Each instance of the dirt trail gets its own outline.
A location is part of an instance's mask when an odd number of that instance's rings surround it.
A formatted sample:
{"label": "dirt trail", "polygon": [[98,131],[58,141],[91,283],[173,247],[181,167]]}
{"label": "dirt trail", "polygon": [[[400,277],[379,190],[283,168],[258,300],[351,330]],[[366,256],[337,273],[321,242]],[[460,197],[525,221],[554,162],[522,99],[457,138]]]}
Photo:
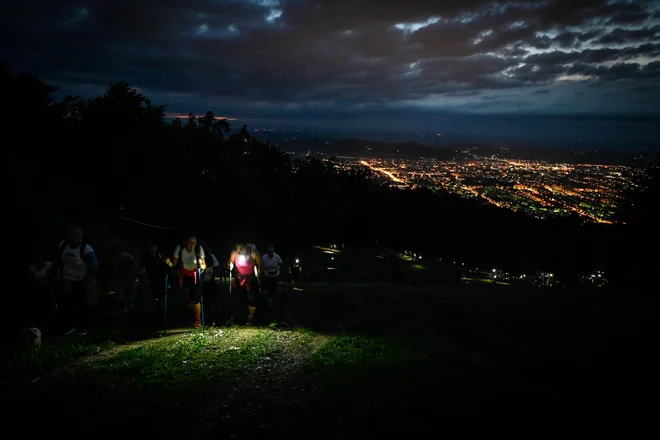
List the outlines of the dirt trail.
{"label": "dirt trail", "polygon": [[[196,428],[194,438],[217,438],[221,432],[224,438],[237,437],[260,431],[272,433],[286,427],[290,429],[295,420],[301,419],[299,411],[294,410],[303,396],[316,392],[311,387],[304,368],[311,359],[315,352],[330,340],[332,336],[316,335],[309,341],[302,343],[294,341],[265,356],[250,370],[236,377],[229,389],[219,390],[219,396],[206,404],[199,413],[192,415],[198,420],[193,424]],[[291,339],[284,331],[284,338]]]}

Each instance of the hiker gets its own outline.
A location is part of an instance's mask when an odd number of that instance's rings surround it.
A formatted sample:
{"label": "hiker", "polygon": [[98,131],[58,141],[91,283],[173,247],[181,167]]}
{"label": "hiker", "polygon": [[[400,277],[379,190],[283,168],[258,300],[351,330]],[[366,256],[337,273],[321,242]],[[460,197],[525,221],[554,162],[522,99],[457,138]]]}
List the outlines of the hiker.
{"label": "hiker", "polygon": [[299,276],[302,271],[302,266],[299,259],[296,259],[294,263],[290,265],[289,266],[289,273],[291,280],[292,284],[295,284],[298,279]]}
{"label": "hiker", "polygon": [[280,272],[283,262],[280,256],[274,252],[274,245],[268,245],[266,253],[262,255],[263,269],[264,292],[268,298],[268,305],[272,306],[273,302],[273,298],[275,298],[278,292],[278,287]]}
{"label": "hiker", "polygon": [[55,310],[55,304],[52,295],[51,271],[52,263],[44,259],[44,255],[41,250],[37,250],[34,255],[33,260],[33,264],[29,266],[29,301],[31,309],[35,316],[32,325],[43,330],[47,325],[48,321],[51,316],[51,312]]}
{"label": "hiker", "polygon": [[220,268],[220,264],[216,256],[212,252],[210,248],[203,242],[201,246],[209,263],[203,273],[202,293],[204,296],[205,310],[209,310],[213,314],[213,307],[219,299],[215,297],[219,293],[217,287],[215,280],[215,276]]}
{"label": "hiker", "polygon": [[142,265],[144,268],[147,275],[151,292],[155,296],[156,301],[160,303],[164,296],[166,287],[165,284],[168,271],[168,267],[165,261],[165,257],[166,253],[160,249],[156,243],[149,243],[146,252],[142,258]]}
{"label": "hiker", "polygon": [[137,262],[131,254],[126,251],[126,246],[123,241],[119,241],[115,249],[115,255],[110,264],[109,263],[108,274],[110,290],[115,292],[115,296],[124,313],[128,314],[132,312],[134,308],[135,297],[137,293],[137,279],[139,270]]}
{"label": "hiker", "polygon": [[69,229],[69,236],[67,240],[63,240],[59,245],[60,265],[56,277],[59,285],[57,289],[57,303],[62,306],[65,319],[69,329],[64,335],[75,333],[82,336],[87,334],[88,316],[89,305],[87,296],[88,292],[87,282],[98,273],[99,265],[95,254],[91,246],[84,241],[83,231],[80,227],[74,226]]}
{"label": "hiker", "polygon": [[165,262],[169,267],[174,268],[179,267],[180,271],[179,280],[179,286],[183,295],[188,298],[191,307],[193,311],[193,315],[192,328],[201,328],[201,281],[199,278],[201,268],[203,272],[206,268],[204,251],[198,244],[195,236],[190,236],[183,245],[179,245],[175,248],[172,260],[168,258]]}
{"label": "hiker", "polygon": [[261,256],[254,245],[250,244],[237,244],[235,249],[230,256],[229,265],[233,275],[232,285],[232,289],[236,289],[248,303],[248,315],[246,325],[253,325],[254,321],[254,315],[258,304],[259,282],[260,269],[262,264]]}

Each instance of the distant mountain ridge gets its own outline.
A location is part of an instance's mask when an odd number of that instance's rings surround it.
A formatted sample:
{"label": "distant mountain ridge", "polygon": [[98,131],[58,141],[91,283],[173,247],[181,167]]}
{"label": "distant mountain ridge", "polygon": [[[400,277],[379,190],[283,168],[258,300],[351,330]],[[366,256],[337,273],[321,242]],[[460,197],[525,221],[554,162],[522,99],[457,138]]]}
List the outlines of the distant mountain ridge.
{"label": "distant mountain ridge", "polygon": [[303,154],[309,151],[316,154],[320,153],[331,156],[364,157],[374,157],[410,159],[424,157],[445,160],[457,160],[466,158],[467,156],[453,150],[420,144],[415,142],[395,143],[386,143],[352,138],[339,140],[323,139],[289,140],[279,143],[279,147],[284,151]]}
{"label": "distant mountain ridge", "polygon": [[298,154],[312,153],[316,155],[354,157],[358,158],[375,157],[394,159],[410,159],[429,158],[448,161],[461,161],[473,159],[475,155],[481,157],[491,157],[526,160],[536,160],[554,163],[581,163],[611,165],[645,165],[655,158],[654,152],[642,155],[638,152],[627,150],[585,148],[581,149],[561,147],[557,148],[539,148],[523,147],[518,144],[508,146],[475,142],[468,144],[449,145],[445,144],[425,145],[415,142],[386,143],[355,138],[339,139],[315,138],[317,139],[290,139],[276,143],[283,151]]}

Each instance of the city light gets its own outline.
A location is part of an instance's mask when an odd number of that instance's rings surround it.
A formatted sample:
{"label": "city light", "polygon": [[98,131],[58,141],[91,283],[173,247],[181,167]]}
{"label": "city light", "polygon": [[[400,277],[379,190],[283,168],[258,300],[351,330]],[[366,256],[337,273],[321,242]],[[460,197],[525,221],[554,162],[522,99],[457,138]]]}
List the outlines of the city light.
{"label": "city light", "polygon": [[505,159],[493,157],[479,157],[472,150],[468,149],[472,159],[466,162],[440,160],[431,158],[405,159],[365,158],[343,157],[337,158],[338,167],[347,168],[362,165],[373,171],[372,178],[382,183],[404,189],[422,187],[450,192],[466,198],[481,200],[491,205],[517,212],[522,212],[537,218],[564,217],[577,214],[583,221],[614,225],[617,208],[624,199],[625,192],[635,186],[634,181],[640,170],[634,167],[609,165],[549,163],[537,160]]}

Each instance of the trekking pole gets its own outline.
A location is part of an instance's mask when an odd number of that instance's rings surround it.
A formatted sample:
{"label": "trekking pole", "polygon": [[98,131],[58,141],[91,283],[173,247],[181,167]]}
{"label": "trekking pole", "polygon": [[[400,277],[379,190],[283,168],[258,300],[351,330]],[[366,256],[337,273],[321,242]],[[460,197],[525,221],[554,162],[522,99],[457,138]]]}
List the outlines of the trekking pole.
{"label": "trekking pole", "polygon": [[229,295],[233,294],[232,293],[232,271],[230,268],[229,273]]}
{"label": "trekking pole", "polygon": [[169,273],[166,273],[165,280],[165,285],[164,306],[164,334],[166,334],[167,330],[167,309],[169,281]]}
{"label": "trekking pole", "polygon": [[198,268],[198,278],[200,293],[200,297],[201,319],[201,323],[203,329],[205,327],[204,306],[204,297],[202,276],[202,272],[201,268]]}

